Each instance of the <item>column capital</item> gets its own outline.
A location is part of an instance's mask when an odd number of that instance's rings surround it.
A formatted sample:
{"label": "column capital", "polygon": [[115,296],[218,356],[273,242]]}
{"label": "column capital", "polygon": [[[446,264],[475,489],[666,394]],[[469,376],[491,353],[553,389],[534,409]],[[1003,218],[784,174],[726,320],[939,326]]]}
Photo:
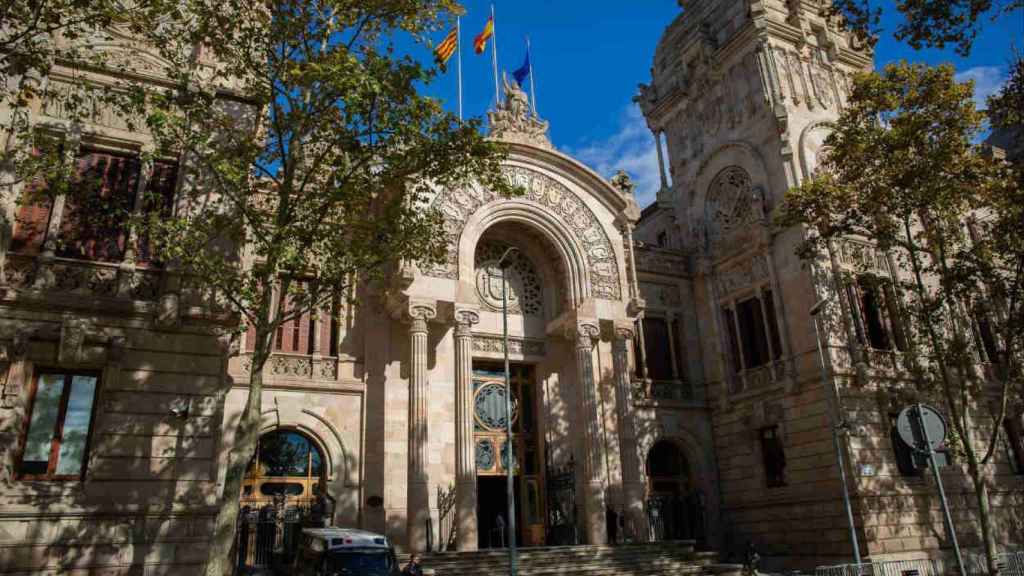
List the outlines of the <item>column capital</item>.
{"label": "column capital", "polygon": [[593,345],[594,339],[598,338],[600,334],[599,326],[595,323],[585,322],[578,322],[573,326],[569,327],[566,334],[567,338],[574,340],[577,348],[589,350]]}
{"label": "column capital", "polygon": [[636,335],[633,325],[629,324],[620,324],[615,326],[614,335],[616,341],[626,341],[634,339]]}
{"label": "column capital", "polygon": [[409,303],[406,313],[407,320],[411,323],[411,331],[416,332],[426,332],[428,322],[436,318],[437,314],[436,305],[432,303],[415,302],[417,303]]}
{"label": "column capital", "polygon": [[470,329],[472,325],[479,323],[480,320],[479,311],[474,308],[457,306],[452,312],[452,321],[455,325],[457,330],[461,328]]}

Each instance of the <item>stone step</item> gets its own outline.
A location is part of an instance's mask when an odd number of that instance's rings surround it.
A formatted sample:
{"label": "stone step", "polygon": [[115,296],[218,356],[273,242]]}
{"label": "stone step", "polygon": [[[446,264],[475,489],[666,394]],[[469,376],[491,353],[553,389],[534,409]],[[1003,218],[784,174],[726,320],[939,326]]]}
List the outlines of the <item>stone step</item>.
{"label": "stone step", "polygon": [[[564,574],[584,576],[643,576],[680,575],[697,576],[705,572],[705,567],[716,561],[718,555],[707,552],[694,552],[694,541],[671,541],[666,542],[605,546],[590,545],[533,547],[520,549],[517,560],[518,571],[521,576],[554,576]],[[499,575],[508,571],[508,549],[489,549],[470,552],[442,552],[423,555],[423,567],[433,571],[436,576]],[[409,559],[406,554],[399,559],[403,565]]]}

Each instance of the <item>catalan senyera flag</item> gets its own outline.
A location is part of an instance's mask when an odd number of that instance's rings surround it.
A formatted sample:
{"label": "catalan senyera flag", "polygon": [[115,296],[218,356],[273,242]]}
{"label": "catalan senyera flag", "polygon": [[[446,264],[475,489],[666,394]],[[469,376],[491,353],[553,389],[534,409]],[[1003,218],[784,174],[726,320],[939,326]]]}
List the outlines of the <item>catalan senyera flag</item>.
{"label": "catalan senyera flag", "polygon": [[442,42],[438,44],[434,51],[435,60],[440,67],[445,68],[448,61],[455,52],[458,46],[458,31],[454,27],[447,35]]}
{"label": "catalan senyera flag", "polygon": [[476,54],[481,54],[487,49],[487,41],[492,37],[494,30],[494,25],[493,16],[488,19],[488,20],[482,32],[474,38],[474,50]]}

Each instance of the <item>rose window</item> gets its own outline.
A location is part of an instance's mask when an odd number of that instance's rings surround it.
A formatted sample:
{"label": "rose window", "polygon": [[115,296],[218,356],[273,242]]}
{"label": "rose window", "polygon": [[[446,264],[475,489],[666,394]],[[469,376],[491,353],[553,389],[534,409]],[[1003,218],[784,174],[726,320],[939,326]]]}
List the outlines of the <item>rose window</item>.
{"label": "rose window", "polygon": [[[506,268],[507,278],[506,295],[509,313],[529,315],[540,315],[543,309],[542,302],[542,291],[540,278],[531,261],[519,251],[509,255],[510,265]],[[500,311],[502,307],[502,270],[498,266],[498,262],[509,246],[500,242],[484,240],[478,243],[475,254],[476,284],[478,295],[485,306],[494,311]]]}
{"label": "rose window", "polygon": [[[491,382],[477,382],[474,400],[474,407],[477,429],[496,431],[505,431],[507,427],[506,410],[506,389],[503,383]],[[512,403],[512,420],[514,423],[518,415],[518,403],[513,396]]]}

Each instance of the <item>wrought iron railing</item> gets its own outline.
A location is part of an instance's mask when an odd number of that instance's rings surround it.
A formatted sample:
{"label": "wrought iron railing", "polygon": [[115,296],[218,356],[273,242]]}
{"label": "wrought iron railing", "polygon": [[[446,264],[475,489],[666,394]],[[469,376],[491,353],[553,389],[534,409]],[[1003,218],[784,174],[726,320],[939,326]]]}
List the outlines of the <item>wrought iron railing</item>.
{"label": "wrought iron railing", "polygon": [[[815,576],[959,576],[959,569],[955,560],[947,558],[924,559],[883,561],[858,564],[846,564],[831,566],[820,566],[815,569]],[[1024,551],[1004,552],[996,556],[1000,576],[1024,576]],[[984,555],[972,555],[964,558],[966,570],[969,576],[988,576],[987,564]]]}
{"label": "wrought iron railing", "polygon": [[439,534],[438,551],[445,551],[452,550],[455,545],[457,537],[456,506],[456,491],[454,485],[450,485],[447,491],[440,486],[437,487],[437,495],[439,523]]}

